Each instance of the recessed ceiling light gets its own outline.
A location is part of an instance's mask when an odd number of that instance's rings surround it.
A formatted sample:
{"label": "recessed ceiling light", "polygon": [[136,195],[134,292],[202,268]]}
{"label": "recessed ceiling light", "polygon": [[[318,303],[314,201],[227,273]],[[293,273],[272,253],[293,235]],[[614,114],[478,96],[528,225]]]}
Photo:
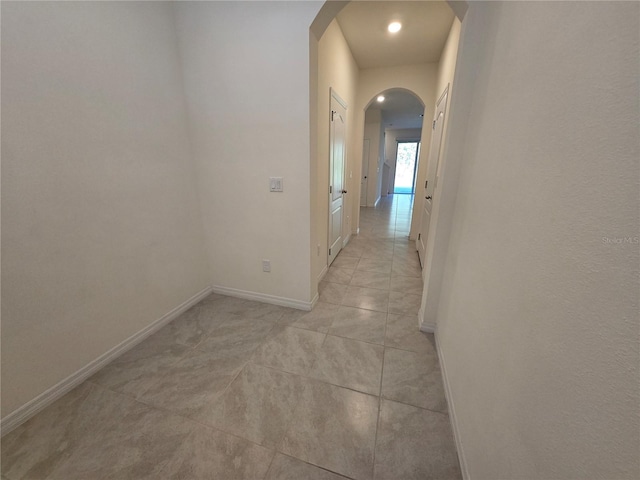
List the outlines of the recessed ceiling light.
{"label": "recessed ceiling light", "polygon": [[380,95],[377,97],[377,101],[379,102],[383,102],[385,99],[386,98],[382,95]]}
{"label": "recessed ceiling light", "polygon": [[397,33],[402,27],[401,23],[399,22],[393,22],[388,25],[388,31],[392,33]]}

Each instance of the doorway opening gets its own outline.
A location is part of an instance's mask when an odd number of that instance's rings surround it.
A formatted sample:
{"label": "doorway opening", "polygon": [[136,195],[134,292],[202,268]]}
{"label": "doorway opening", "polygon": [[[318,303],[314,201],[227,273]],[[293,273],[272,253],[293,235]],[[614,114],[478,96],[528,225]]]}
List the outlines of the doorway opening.
{"label": "doorway opening", "polygon": [[414,194],[418,159],[420,150],[420,142],[416,141],[397,141],[396,158],[396,165],[393,194]]}

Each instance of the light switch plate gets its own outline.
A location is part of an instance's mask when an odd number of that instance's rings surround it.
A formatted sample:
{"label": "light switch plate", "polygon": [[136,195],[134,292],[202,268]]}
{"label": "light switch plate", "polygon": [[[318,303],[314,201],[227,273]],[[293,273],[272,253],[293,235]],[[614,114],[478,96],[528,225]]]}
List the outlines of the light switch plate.
{"label": "light switch plate", "polygon": [[270,177],[270,192],[283,192],[283,178],[281,177]]}

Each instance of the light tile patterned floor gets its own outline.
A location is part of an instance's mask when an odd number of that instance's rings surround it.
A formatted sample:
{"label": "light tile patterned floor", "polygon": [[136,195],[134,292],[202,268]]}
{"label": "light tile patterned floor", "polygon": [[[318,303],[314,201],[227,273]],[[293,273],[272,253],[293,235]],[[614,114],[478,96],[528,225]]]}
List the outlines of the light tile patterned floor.
{"label": "light tile patterned floor", "polygon": [[218,479],[321,480],[356,479],[461,479],[433,337],[418,332],[417,316],[422,288],[417,253],[407,238],[410,224],[411,196],[386,197],[376,209],[362,209],[360,234],[339,254],[320,287],[320,301],[311,313],[217,295],[212,295],[2,439],[2,479]]}

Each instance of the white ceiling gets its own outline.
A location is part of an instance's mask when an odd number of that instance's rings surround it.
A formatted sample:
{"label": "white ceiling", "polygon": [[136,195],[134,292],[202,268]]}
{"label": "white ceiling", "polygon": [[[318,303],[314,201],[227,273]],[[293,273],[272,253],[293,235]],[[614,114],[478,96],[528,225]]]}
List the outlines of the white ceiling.
{"label": "white ceiling", "polygon": [[422,116],[424,109],[420,101],[412,94],[406,91],[397,89],[393,89],[383,92],[385,99],[381,104],[376,101],[369,108],[379,108],[382,113],[382,122],[385,128],[401,129],[416,128],[421,128],[423,121]]}
{"label": "white ceiling", "polygon": [[[409,64],[438,62],[453,21],[454,14],[445,1],[351,1],[336,17],[359,68],[388,67]],[[384,92],[385,99],[383,103],[374,102],[369,108],[382,110],[383,127],[397,129],[422,128],[422,120],[423,106],[415,96],[403,90],[396,89]],[[403,27],[398,33],[392,34],[387,31],[387,25],[393,21],[400,21]]]}
{"label": "white ceiling", "polygon": [[[349,45],[356,62],[360,68],[386,67],[407,64],[438,62],[453,21],[454,14],[445,1],[351,1],[337,16],[337,20]],[[398,33],[392,34],[387,31],[387,25],[393,21],[400,21],[403,27]]]}

